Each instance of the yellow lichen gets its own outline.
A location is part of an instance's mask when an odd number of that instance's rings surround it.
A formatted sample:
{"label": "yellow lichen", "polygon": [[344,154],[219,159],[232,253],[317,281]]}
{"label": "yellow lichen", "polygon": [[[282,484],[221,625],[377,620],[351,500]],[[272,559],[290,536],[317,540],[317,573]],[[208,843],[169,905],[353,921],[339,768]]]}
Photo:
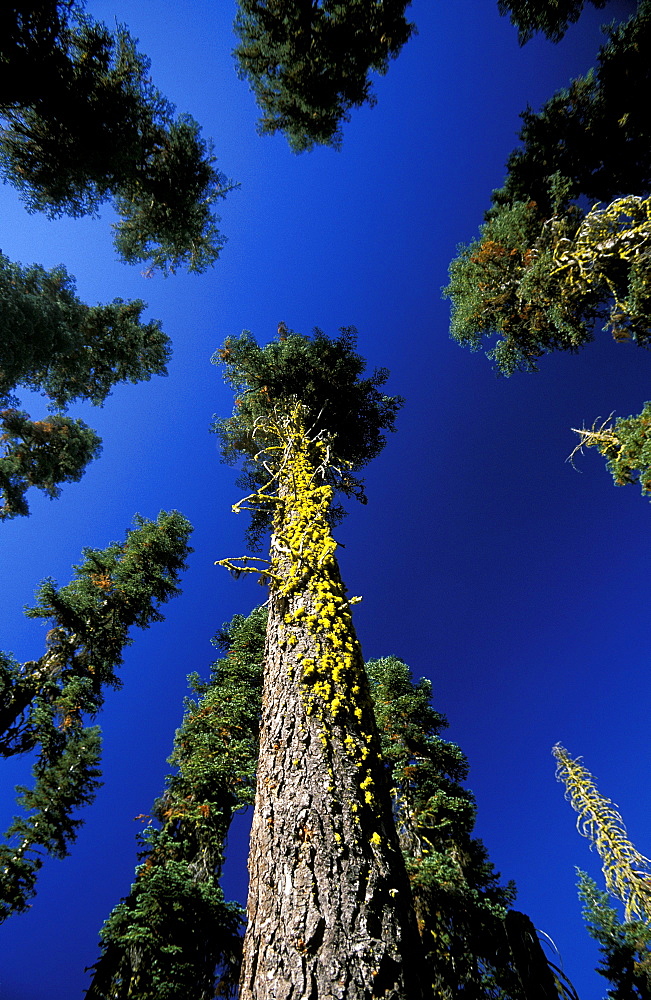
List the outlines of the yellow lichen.
{"label": "yellow lichen", "polygon": [[364,707],[359,701],[365,688],[363,658],[353,629],[350,605],[361,598],[348,599],[339,574],[335,554],[338,545],[332,536],[328,516],[334,490],[324,480],[329,460],[329,444],[320,437],[310,437],[304,426],[301,406],[297,405],[290,413],[276,412],[270,415],[264,429],[268,440],[273,442],[266,451],[266,468],[275,469],[268,484],[235,506],[236,510],[274,505],[271,560],[258,569],[248,565],[250,558],[221,560],[221,564],[233,572],[258,572],[261,582],[267,583],[276,594],[289,600],[300,593],[301,604],[283,615],[285,633],[280,638],[287,649],[298,645],[298,638],[292,627],[299,623],[309,636],[312,655],[298,658],[304,706],[307,715],[316,717],[323,727],[318,737],[325,747],[331,738],[333,722],[343,727],[354,717],[353,733],[344,737],[344,746],[359,770],[361,798],[369,805],[372,800],[370,788],[373,783],[366,765],[372,734],[358,731],[364,720]]}

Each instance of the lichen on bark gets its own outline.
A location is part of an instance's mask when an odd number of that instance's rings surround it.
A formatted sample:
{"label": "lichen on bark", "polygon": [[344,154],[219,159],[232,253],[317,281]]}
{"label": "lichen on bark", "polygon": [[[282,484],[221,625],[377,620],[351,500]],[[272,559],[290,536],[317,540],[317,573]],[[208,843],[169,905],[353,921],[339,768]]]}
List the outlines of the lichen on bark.
{"label": "lichen on bark", "polygon": [[[419,974],[421,955],[409,884],[395,826],[361,650],[354,630],[348,597],[339,573],[328,515],[334,488],[327,482],[335,461],[327,435],[306,430],[302,406],[274,407],[264,429],[268,444],[258,460],[267,464],[271,482],[235,507],[274,503],[270,561],[262,572],[270,587],[258,777],[249,862],[250,885],[240,1000],[352,1000],[375,997],[415,1000],[423,995]],[[224,559],[226,566],[254,571],[247,563]]]}

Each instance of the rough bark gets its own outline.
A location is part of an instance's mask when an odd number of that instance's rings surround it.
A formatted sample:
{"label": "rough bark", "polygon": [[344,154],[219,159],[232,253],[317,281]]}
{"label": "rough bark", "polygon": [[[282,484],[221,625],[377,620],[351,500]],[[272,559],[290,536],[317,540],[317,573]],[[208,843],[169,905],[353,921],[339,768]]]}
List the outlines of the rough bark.
{"label": "rough bark", "polygon": [[257,787],[249,860],[250,885],[240,1000],[418,1000],[423,996],[421,954],[409,884],[397,838],[364,667],[325,516],[331,492],[328,487],[316,487],[315,461],[299,463],[300,443],[294,442],[295,455],[281,473],[272,549],[272,573]]}

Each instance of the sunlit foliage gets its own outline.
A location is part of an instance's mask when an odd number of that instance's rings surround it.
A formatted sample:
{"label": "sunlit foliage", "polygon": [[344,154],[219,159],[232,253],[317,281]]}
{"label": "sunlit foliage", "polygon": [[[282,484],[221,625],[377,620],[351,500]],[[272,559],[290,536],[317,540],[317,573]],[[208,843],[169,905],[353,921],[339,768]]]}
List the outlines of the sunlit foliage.
{"label": "sunlit foliage", "polygon": [[613,423],[609,418],[600,424],[596,421],[591,428],[574,429],[580,438],[579,443],[572,454],[572,458],[584,447],[595,447],[607,459],[607,466],[613,477],[615,484],[619,486],[638,483],[644,495],[651,493],[651,403],[647,402],[640,414],[616,419]]}
{"label": "sunlit foliage", "polygon": [[633,340],[645,347],[651,337],[651,272],[649,266],[651,243],[651,200],[629,195],[604,207],[596,206],[582,218],[578,210],[544,219],[533,201],[501,208],[482,226],[480,239],[463,248],[449,270],[451,279],[445,291],[452,301],[451,334],[458,342],[480,350],[483,338],[497,336],[497,343],[489,353],[501,373],[509,375],[518,370],[536,371],[538,358],[554,350],[575,351],[593,339],[595,322],[600,319],[615,340]]}

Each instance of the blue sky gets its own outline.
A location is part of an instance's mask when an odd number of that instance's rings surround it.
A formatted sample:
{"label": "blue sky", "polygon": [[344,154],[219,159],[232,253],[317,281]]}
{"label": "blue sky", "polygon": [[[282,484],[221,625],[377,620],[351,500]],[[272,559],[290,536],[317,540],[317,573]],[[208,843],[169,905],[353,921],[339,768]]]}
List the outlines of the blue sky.
{"label": "blue sky", "polygon": [[[227,336],[249,328],[262,343],[272,338],[280,319],[301,332],[357,325],[360,351],[372,366],[390,367],[389,390],[407,397],[395,434],[367,473],[368,506],[354,508],[339,530],[342,574],[352,593],[364,595],[355,619],[366,657],[396,654],[433,682],[436,707],[450,718],[449,735],[467,754],[479,811],[477,829],[499,871],[519,886],[517,906],[554,939],[582,1000],[599,1000],[606,988],[593,971],[598,951],[583,928],[575,888],[575,864],[600,877],[598,859],[577,833],[549,752],[557,740],[579,755],[624,814],[631,837],[643,854],[651,851],[647,793],[650,509],[636,488],[614,489],[601,459],[591,452],[567,464],[575,439],[570,429],[604,416],[637,413],[650,394],[651,356],[601,335],[579,355],[545,357],[539,374],[497,378],[485,356],[460,349],[448,336],[449,305],[439,296],[457,243],[472,239],[517,136],[519,113],[591,66],[600,40],[599,25],[631,8],[622,2],[586,12],[560,46],[536,39],[520,50],[515,31],[490,0],[414,1],[410,11],[419,31],[375,86],[378,104],[354,112],[340,152],[324,149],[296,157],[281,137],[258,137],[254,101],[231,62],[234,4],[225,0],[100,0],[87,9],[108,24],[126,23],[151,59],[154,82],[180,110],[192,113],[213,141],[221,170],[242,185],[220,207],[227,245],[211,273],[148,279],[114,259],[108,207],[98,219],[48,221],[25,213],[12,188],[0,189],[3,253],[23,263],[63,264],[76,276],[80,296],[88,302],[141,297],[175,343],[169,378],[116,389],[102,410],[71,409],[99,430],[105,444],[102,457],[56,501],[33,497],[31,517],[2,524],[1,644],[23,661],[41,655],[45,627],[21,616],[43,576],[66,583],[83,546],[101,547],[123,536],[135,512],[154,518],[160,509],[180,509],[196,527],[182,596],[166,607],[166,621],[135,635],[122,671],[124,690],[110,694],[103,714],[105,782],[68,860],[45,862],[32,910],[5,923],[0,940],[0,1000],[65,1000],[83,994],[102,922],[132,882],[138,822],[161,789],[190,671],[208,672],[215,629],[235,613],[246,613],[265,596],[255,583],[234,580],[213,561],[243,551],[244,522],[230,512],[239,494],[208,430],[213,414],[229,415],[233,400],[209,357]],[[243,898],[246,819],[231,834],[227,890]],[[1,779],[4,828],[13,811],[13,785],[28,780],[29,763],[10,761]],[[26,397],[23,405],[37,418],[43,401]]]}

